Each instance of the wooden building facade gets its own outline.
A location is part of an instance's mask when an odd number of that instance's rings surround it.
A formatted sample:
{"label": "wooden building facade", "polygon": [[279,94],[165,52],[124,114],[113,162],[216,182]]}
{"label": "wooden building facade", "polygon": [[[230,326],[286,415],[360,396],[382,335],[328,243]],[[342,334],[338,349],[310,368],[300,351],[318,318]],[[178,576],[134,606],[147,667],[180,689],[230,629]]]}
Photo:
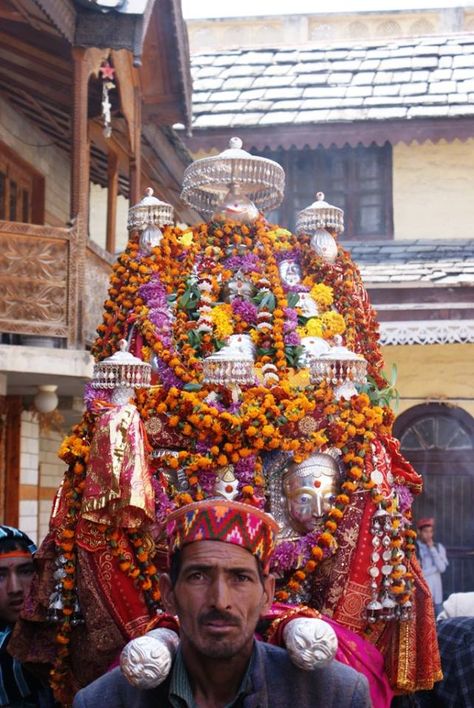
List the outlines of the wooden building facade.
{"label": "wooden building facade", "polygon": [[93,368],[88,349],[100,319],[111,263],[118,248],[117,233],[126,231],[126,207],[139,201],[146,185],[154,187],[157,196],[175,205],[178,220],[188,220],[195,216],[178,203],[183,171],[191,157],[171,127],[175,122],[188,126],[191,118],[191,86],[187,37],[179,0],[139,0],[113,5],[97,0],[0,0],[0,333],[0,521],[19,525],[36,538],[44,533],[51,500],[63,469],[55,455],[62,432],[43,429],[46,424],[31,407],[38,385],[56,385],[64,431],[80,410],[83,386]]}

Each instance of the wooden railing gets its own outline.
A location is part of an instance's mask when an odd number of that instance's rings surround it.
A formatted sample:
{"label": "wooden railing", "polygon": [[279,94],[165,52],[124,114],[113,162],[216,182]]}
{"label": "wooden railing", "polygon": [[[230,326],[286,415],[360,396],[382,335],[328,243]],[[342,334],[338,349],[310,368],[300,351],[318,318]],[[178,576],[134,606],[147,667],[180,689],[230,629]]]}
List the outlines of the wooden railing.
{"label": "wooden railing", "polygon": [[111,256],[91,242],[83,246],[79,243],[75,229],[34,225],[0,220],[0,331],[14,334],[65,339],[67,348],[82,347],[93,338],[95,329],[101,318],[102,305],[106,295]]}

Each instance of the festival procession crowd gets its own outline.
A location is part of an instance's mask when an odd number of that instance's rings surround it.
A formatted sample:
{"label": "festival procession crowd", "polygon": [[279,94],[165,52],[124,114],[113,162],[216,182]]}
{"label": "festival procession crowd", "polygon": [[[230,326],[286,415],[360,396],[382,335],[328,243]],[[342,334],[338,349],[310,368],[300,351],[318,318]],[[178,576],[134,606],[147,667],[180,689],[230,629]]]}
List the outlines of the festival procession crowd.
{"label": "festival procession crowd", "polygon": [[0,526],[1,706],[144,707],[307,707],[474,706],[474,593],[451,595],[443,604],[442,575],[449,563],[432,518],[413,519],[412,502],[422,491],[422,478],[404,457],[392,432],[394,416],[387,399],[376,317],[355,262],[336,240],[343,229],[343,212],[318,194],[315,202],[299,213],[295,233],[267,221],[263,213],[277,206],[283,196],[284,172],[276,162],[247,153],[235,137],[221,154],[195,161],[185,172],[182,198],[208,219],[187,228],[174,227],[172,208],[148,192],[129,212],[129,243],[113,265],[109,291],[93,352],[96,362],[92,382],[86,386],[84,416],[63,441],[59,453],[66,469],[52,509],[49,532],[38,550],[21,529]]}

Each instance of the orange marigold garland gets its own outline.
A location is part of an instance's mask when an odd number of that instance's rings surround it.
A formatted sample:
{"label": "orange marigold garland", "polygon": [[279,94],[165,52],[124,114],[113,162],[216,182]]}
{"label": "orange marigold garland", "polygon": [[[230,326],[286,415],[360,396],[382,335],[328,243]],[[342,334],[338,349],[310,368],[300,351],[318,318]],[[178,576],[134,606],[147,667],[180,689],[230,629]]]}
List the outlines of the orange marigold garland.
{"label": "orange marigold garland", "polygon": [[[397,560],[397,547],[412,553],[413,539],[405,517],[397,526],[397,500],[386,500],[371,476],[372,447],[378,436],[390,434],[392,421],[390,409],[374,404],[364,392],[347,400],[334,400],[333,390],[324,382],[309,385],[304,379],[296,383],[291,379],[301,368],[297,324],[312,336],[321,329],[327,339],[341,331],[345,346],[365,357],[375,388],[386,385],[382,377],[377,325],[358,270],[341,247],[335,264],[325,263],[311,250],[307,236],[297,237],[260,219],[254,225],[216,222],[187,231],[166,227],[160,245],[149,254],[141,253],[135,234],[114,267],[104,314],[92,352],[100,360],[117,351],[119,339],[130,334],[135,353],[154,364],[159,384],[137,394],[137,405],[144,422],[158,416],[176,441],[178,449],[164,450],[155,464],[157,480],[170,504],[181,505],[213,495],[217,471],[232,464],[237,480],[238,500],[264,507],[266,488],[262,455],[275,450],[290,453],[297,464],[315,452],[334,447],[341,450],[347,476],[319,528],[302,539],[298,562],[292,565],[276,598],[297,600],[305,582],[323,560],[336,552],[338,529],[355,491],[370,491],[375,508],[384,508],[394,519],[391,541],[394,560],[390,578],[392,592],[406,602],[412,588],[408,570],[405,574]],[[65,611],[57,635],[59,650],[52,678],[58,693],[65,680],[75,584],[75,525],[81,501],[87,457],[83,442],[93,435],[94,417],[87,415],[82,427],[62,445],[62,457],[71,464],[66,479],[67,521],[57,540],[68,565],[62,592]],[[249,334],[256,347],[255,369],[259,372],[254,384],[241,387],[237,401],[225,387],[203,383],[202,359],[219,350],[230,334]],[[159,600],[158,575],[143,532],[125,533],[122,529],[103,528],[119,568],[135,581],[153,609]],[[297,289],[282,282],[279,265],[283,259],[297,260],[305,275]],[[239,279],[252,293],[251,297],[222,302],[223,288],[233,279]],[[319,318],[305,318],[299,305],[299,293],[308,291],[320,310]],[[309,429],[299,426],[310,419]]]}

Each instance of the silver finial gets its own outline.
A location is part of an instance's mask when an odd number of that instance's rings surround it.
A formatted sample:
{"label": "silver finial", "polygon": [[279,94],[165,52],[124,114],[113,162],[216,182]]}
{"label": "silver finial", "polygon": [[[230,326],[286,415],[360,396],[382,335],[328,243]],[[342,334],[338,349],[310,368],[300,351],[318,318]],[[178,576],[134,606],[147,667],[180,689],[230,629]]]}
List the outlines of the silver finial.
{"label": "silver finial", "polygon": [[186,168],[184,176],[181,196],[182,200],[203,214],[211,215],[221,210],[226,196],[233,190],[232,194],[236,193],[252,202],[258,210],[272,209],[280,204],[283,198],[285,177],[283,169],[279,164],[266,158],[253,155],[242,148],[242,140],[238,137],[232,137],[229,141],[229,147],[219,154],[197,160]]}
{"label": "silver finial", "polygon": [[242,149],[243,145],[243,140],[238,137],[231,137],[229,141],[229,148],[234,149]]}
{"label": "silver finial", "polygon": [[172,224],[174,220],[174,208],[169,204],[160,200],[154,196],[154,190],[150,187],[146,187],[144,197],[135,205],[130,208],[128,212],[128,222],[127,226],[129,231],[135,231],[143,232],[149,227],[162,227],[168,224]]}

